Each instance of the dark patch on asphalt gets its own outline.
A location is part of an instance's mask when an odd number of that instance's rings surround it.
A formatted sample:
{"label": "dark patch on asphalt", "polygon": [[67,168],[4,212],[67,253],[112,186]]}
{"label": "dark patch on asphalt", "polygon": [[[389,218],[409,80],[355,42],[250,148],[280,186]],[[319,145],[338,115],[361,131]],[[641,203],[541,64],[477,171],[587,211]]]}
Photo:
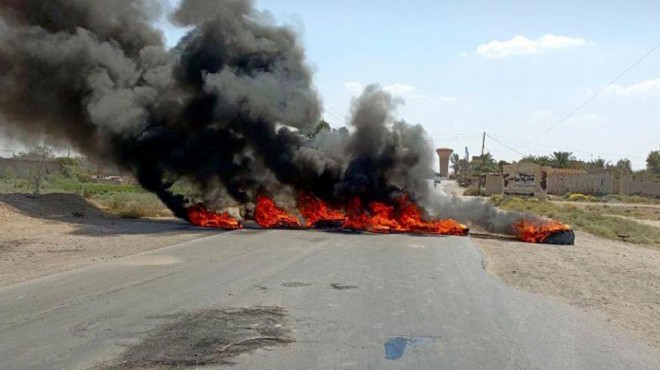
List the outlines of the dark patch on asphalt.
{"label": "dark patch on asphalt", "polygon": [[313,285],[311,283],[303,282],[285,282],[281,284],[283,287],[290,288],[294,288],[301,287],[309,286]]}
{"label": "dark patch on asphalt", "polygon": [[294,342],[289,328],[285,319],[286,311],[279,307],[257,307],[251,308],[212,310],[180,314],[175,321],[156,329],[141,343],[129,348],[114,364],[99,367],[106,370],[113,369],[117,370],[143,368],[174,369],[212,365],[228,365],[235,364],[230,359],[238,355],[251,352],[259,348],[285,345]]}
{"label": "dark patch on asphalt", "polygon": [[335,289],[340,290],[357,289],[358,287],[359,286],[353,285],[346,285],[338,283],[331,283],[330,286]]}
{"label": "dark patch on asphalt", "polygon": [[402,357],[405,353],[406,349],[421,345],[432,343],[437,338],[433,337],[420,337],[416,336],[414,337],[396,337],[392,338],[385,343],[385,357],[389,360],[396,360]]}

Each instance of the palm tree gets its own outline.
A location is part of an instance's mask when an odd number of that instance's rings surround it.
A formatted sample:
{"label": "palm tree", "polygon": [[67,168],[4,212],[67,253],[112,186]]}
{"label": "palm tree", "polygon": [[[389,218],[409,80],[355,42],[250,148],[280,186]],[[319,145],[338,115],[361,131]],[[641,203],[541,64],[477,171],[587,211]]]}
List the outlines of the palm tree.
{"label": "palm tree", "polygon": [[478,162],[476,166],[475,170],[481,172],[481,173],[496,172],[498,168],[497,163],[493,157],[489,152],[485,152],[483,156],[477,156],[473,157],[473,161]]}
{"label": "palm tree", "polygon": [[605,169],[608,163],[602,158],[597,158],[597,159],[590,161],[587,165],[588,168],[596,170],[600,170]]}
{"label": "palm tree", "polygon": [[520,162],[523,163],[533,163],[537,164],[541,166],[546,166],[550,164],[551,160],[549,156],[542,155],[542,156],[527,155],[522,158],[521,158]]}
{"label": "palm tree", "polygon": [[552,163],[555,167],[562,168],[568,168],[576,159],[572,152],[553,152],[551,159]]}

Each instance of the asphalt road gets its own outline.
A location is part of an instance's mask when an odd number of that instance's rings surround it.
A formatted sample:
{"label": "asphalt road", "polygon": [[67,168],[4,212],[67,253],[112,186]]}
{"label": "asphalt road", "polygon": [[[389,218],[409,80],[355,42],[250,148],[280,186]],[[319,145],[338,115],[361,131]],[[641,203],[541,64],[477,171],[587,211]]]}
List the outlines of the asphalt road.
{"label": "asphalt road", "polygon": [[[467,238],[340,234],[313,231],[243,230],[217,235],[160,250],[0,289],[0,356],[2,369],[86,369],[118,357],[127,347],[140,341],[169,314],[222,307],[280,306],[287,310],[296,343],[239,356],[233,369],[660,369],[660,357],[656,351],[639,343],[572,308],[539,297],[512,290],[483,271],[481,254]],[[334,289],[332,283],[356,286],[352,289]]]}

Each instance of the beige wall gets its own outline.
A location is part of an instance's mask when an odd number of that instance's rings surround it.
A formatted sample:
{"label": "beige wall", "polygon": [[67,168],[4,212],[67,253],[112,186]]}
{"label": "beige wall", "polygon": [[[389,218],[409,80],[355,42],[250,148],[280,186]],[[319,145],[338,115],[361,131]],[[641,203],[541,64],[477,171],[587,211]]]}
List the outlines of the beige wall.
{"label": "beige wall", "polygon": [[543,196],[542,181],[544,171],[546,175],[547,194],[562,195],[571,193],[594,194],[619,194],[640,195],[656,197],[660,197],[660,183],[654,182],[634,182],[630,179],[617,180],[612,175],[604,173],[600,174],[589,174],[582,171],[572,170],[555,170],[529,163],[522,163],[511,165],[504,165],[504,174],[490,174],[486,176],[486,182],[485,191],[486,195],[500,194],[520,196]]}
{"label": "beige wall", "polygon": [[562,195],[570,193],[595,194],[610,194],[614,193],[615,183],[616,181],[612,175],[606,174],[562,174],[550,173],[547,178],[548,182],[548,193],[555,195]]}
{"label": "beige wall", "polygon": [[660,196],[660,183],[650,182],[634,182],[629,179],[622,179],[620,183],[620,193],[623,194],[635,195],[656,196]]}

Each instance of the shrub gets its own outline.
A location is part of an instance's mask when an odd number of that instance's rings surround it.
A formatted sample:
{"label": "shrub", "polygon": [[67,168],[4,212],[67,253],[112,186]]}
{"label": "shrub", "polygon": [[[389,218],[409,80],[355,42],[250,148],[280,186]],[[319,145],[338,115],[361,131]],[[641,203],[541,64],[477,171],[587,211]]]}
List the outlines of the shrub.
{"label": "shrub", "polygon": [[466,189],[463,193],[463,195],[468,196],[475,196],[479,195],[481,196],[485,196],[485,190],[482,186],[482,188],[479,194],[477,194],[477,187],[476,185],[472,185]]}
{"label": "shrub", "polygon": [[569,201],[583,202],[587,202],[592,200],[594,198],[590,195],[587,195],[579,193],[570,193],[572,194],[567,194],[565,198]]}

